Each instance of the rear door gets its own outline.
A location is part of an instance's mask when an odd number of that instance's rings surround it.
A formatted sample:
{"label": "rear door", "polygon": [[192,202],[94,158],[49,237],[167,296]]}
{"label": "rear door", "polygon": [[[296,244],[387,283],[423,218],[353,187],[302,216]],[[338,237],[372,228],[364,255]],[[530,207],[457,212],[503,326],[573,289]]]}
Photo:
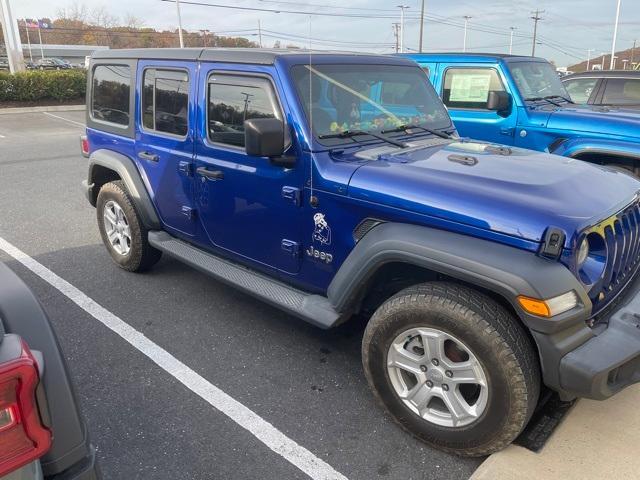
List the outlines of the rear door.
{"label": "rear door", "polygon": [[192,191],[192,165],[194,153],[194,128],[196,80],[197,71],[194,62],[168,62],[144,60],[138,63],[136,90],[136,145],[135,150],[136,160],[144,176],[151,195],[161,220],[167,229],[173,234],[190,237],[194,235],[196,222]]}
{"label": "rear door", "polygon": [[506,84],[496,65],[477,64],[461,66],[451,65],[445,67],[441,73],[442,77],[440,93],[443,101],[447,107],[457,129],[461,136],[503,144],[514,144],[514,139],[517,111],[512,102],[511,108],[506,112],[498,112],[487,109],[490,92],[507,92]]}

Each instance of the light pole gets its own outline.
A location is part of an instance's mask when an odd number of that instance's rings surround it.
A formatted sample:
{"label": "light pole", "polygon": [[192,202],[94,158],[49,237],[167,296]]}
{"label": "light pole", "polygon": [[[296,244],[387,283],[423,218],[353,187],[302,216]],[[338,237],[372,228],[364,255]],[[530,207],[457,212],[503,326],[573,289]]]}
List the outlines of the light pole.
{"label": "light pole", "polygon": [[411,8],[407,5],[397,5],[398,9],[399,7],[401,11],[400,24],[400,40],[399,38],[400,46],[400,53],[404,53],[404,13],[405,9]]}
{"label": "light pole", "polygon": [[629,61],[628,59],[624,59],[622,60],[623,64],[623,70],[626,70],[627,68],[627,64]]}
{"label": "light pole", "polygon": [[10,7],[9,0],[0,0],[0,23],[2,27],[6,50],[7,58],[9,65],[10,72],[13,73],[24,70],[24,61],[17,21],[14,20]]}
{"label": "light pole", "polygon": [[466,15],[462,18],[464,18],[464,28],[463,47],[463,52],[466,52],[467,40],[467,35],[468,21],[473,17]]}
{"label": "light pole", "polygon": [[610,70],[614,70],[615,61],[615,57],[614,59],[615,53],[617,36],[619,20],[620,10],[621,4],[621,0],[618,0],[617,3],[616,16],[613,36],[612,45],[611,57],[610,66]]}
{"label": "light pole", "polygon": [[532,49],[532,57],[535,57],[536,44],[537,36],[537,30],[538,22],[543,19],[540,15],[546,11],[535,10],[537,11],[531,13],[534,15],[530,18],[535,21],[534,22],[533,42]]}
{"label": "light pole", "polygon": [[182,26],[181,15],[180,4],[179,0],[176,0],[177,15],[178,25],[179,36],[180,48],[184,48],[184,43]]}
{"label": "light pole", "polygon": [[422,0],[421,7],[420,23],[419,38],[419,50],[418,48],[419,53],[423,53],[423,42],[424,24],[425,4],[425,0]]}
{"label": "light pole", "polygon": [[512,54],[513,46],[513,42],[514,32],[517,28],[512,26],[511,28],[510,26],[510,39],[509,50],[509,54]]}
{"label": "light pole", "polygon": [[586,69],[586,71],[588,71],[590,70],[591,52],[595,51],[595,49],[589,49],[587,50],[588,56],[587,64]]}
{"label": "light pole", "polygon": [[604,70],[605,62],[607,53],[606,52],[602,52],[601,55],[602,57],[601,70]]}

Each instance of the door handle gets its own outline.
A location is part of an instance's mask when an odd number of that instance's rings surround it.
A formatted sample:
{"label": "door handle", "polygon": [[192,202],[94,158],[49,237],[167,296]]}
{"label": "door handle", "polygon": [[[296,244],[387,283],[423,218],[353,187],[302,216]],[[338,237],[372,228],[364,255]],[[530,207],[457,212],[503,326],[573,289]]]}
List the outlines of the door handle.
{"label": "door handle", "polygon": [[148,152],[143,151],[138,153],[138,158],[154,162],[158,162],[160,157],[156,154]]}
{"label": "door handle", "polygon": [[220,180],[224,178],[224,174],[223,171],[217,170],[210,170],[205,167],[199,167],[196,169],[196,173],[203,176],[204,177],[214,180]]}

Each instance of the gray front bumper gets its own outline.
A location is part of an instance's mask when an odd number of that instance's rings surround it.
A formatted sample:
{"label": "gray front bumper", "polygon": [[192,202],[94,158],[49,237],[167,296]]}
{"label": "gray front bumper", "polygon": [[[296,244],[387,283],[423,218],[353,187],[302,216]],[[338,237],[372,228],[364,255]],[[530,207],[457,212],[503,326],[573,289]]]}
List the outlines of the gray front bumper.
{"label": "gray front bumper", "polygon": [[640,382],[640,283],[636,284],[628,294],[629,301],[610,316],[607,328],[563,357],[560,363],[560,387],[575,396],[600,400],[608,398],[629,385]]}

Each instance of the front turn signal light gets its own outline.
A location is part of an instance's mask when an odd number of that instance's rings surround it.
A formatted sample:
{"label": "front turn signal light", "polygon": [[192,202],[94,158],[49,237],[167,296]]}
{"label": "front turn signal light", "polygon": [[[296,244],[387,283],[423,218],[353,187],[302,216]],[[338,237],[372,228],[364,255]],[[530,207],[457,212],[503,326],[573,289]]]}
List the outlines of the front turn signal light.
{"label": "front turn signal light", "polygon": [[555,316],[570,310],[578,305],[578,299],[577,294],[573,291],[571,291],[550,299],[543,300],[522,296],[518,296],[517,299],[520,306],[528,313],[538,316],[548,318]]}

